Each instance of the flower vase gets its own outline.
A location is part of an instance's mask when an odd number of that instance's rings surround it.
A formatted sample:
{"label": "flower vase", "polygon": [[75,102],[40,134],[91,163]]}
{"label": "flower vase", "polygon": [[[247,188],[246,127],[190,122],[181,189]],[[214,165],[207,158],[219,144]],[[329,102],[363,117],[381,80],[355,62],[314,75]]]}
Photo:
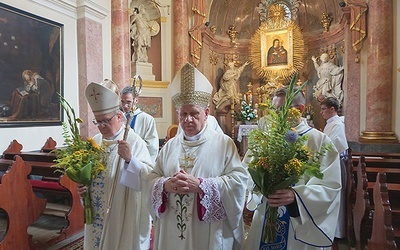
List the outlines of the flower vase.
{"label": "flower vase", "polygon": [[252,125],[252,121],[246,120],[245,123],[247,125]]}
{"label": "flower vase", "polygon": [[278,207],[273,207],[267,206],[268,212],[267,210],[266,218],[264,226],[263,239],[265,243],[273,243],[277,240],[276,226],[278,214]]}

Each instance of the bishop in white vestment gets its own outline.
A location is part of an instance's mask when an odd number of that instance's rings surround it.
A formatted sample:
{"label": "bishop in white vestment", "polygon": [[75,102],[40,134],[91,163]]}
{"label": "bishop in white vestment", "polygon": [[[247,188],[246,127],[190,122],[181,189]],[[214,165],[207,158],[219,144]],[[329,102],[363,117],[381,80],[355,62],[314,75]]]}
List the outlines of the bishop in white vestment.
{"label": "bishop in white vestment", "polygon": [[94,218],[93,224],[85,225],[84,244],[84,249],[115,249],[134,250],[149,249],[150,241],[151,218],[147,207],[148,196],[145,188],[144,181],[152,167],[150,156],[144,141],[129,127],[127,131],[127,135],[124,141],[125,124],[126,120],[123,112],[119,110],[119,94],[97,83],[90,83],[86,90],[86,97],[95,116],[94,122],[98,127],[100,133],[94,136],[95,141],[106,148],[107,154],[107,163],[106,170],[98,173],[92,181],[90,188]]}
{"label": "bishop in white vestment", "polygon": [[235,144],[231,138],[222,133],[218,133],[206,123],[208,112],[208,105],[211,95],[212,87],[207,78],[191,65],[187,63],[178,73],[171,84],[171,95],[178,112],[179,120],[183,131],[167,142],[161,150],[154,169],[149,176],[149,183],[151,190],[151,211],[153,215],[155,232],[154,249],[172,250],[213,249],[241,249],[244,238],[244,227],[242,214],[245,200],[245,192],[248,174],[241,162]]}

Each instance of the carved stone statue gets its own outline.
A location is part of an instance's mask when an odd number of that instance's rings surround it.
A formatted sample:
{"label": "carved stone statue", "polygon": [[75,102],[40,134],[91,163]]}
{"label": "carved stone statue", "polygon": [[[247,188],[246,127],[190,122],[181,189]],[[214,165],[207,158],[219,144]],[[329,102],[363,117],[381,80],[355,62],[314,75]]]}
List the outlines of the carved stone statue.
{"label": "carved stone statue", "polygon": [[323,53],[320,57],[321,64],[319,64],[314,56],[312,56],[313,63],[318,75],[319,79],[316,84],[313,88],[315,92],[314,95],[319,101],[327,97],[335,97],[342,105],[343,99],[343,91],[341,86],[343,78],[343,73],[344,69],[343,66],[338,66],[334,64],[329,60],[329,56],[327,53]]}
{"label": "carved stone statue", "polygon": [[132,61],[137,62],[148,62],[147,49],[151,47],[151,28],[149,24],[150,22],[149,17],[144,6],[140,5],[139,7],[134,7],[132,12],[130,30],[130,35],[133,41],[132,45],[133,49]]}
{"label": "carved stone statue", "polygon": [[249,63],[250,62],[247,62],[240,67],[239,68],[235,68],[235,63],[230,61],[227,65],[228,67],[224,74],[223,74],[222,78],[220,82],[220,88],[213,98],[213,102],[216,106],[217,109],[224,103],[228,101],[229,104],[232,97],[233,97],[235,101],[239,101],[241,97],[241,95],[238,91],[237,86],[237,82],[244,69]]}

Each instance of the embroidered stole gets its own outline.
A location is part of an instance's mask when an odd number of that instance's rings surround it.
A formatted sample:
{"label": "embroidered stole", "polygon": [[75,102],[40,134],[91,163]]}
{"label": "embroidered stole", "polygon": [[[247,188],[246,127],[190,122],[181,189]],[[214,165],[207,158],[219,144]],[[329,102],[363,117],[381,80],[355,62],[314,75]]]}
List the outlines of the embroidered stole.
{"label": "embroidered stole", "polygon": [[142,111],[138,113],[133,116],[132,120],[130,125],[133,130],[134,130],[134,128],[136,121],[137,116],[141,113],[142,113]]}
{"label": "embroidered stole", "polygon": [[[271,243],[267,243],[263,242],[264,236],[264,230],[262,230],[262,235],[260,243],[260,250],[286,250],[287,248],[288,235],[290,223],[289,222],[290,217],[289,214],[288,210],[286,206],[283,206],[278,208],[278,215],[276,227],[276,242]],[[266,227],[265,226],[268,210],[267,208],[266,210],[262,229],[263,228]]]}

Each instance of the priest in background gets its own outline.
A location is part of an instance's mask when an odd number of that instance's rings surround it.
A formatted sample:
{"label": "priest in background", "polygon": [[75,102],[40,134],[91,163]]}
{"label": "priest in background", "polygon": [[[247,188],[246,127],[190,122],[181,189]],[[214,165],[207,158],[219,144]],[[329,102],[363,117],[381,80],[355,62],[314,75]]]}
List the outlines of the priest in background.
{"label": "priest in background", "polygon": [[[243,250],[270,249],[306,250],[317,249],[330,249],[333,243],[339,211],[341,183],[339,154],[334,146],[333,149],[328,151],[319,158],[320,162],[320,170],[323,174],[323,178],[312,177],[306,176],[289,189],[281,189],[270,195],[266,198],[253,192],[249,196],[247,207],[250,211],[254,211],[252,222]],[[288,213],[289,217],[288,222],[284,221],[280,222],[288,223],[288,232],[279,232],[280,235],[285,235],[280,242],[268,243],[263,242],[263,231],[266,215],[266,203],[270,206],[279,208],[280,218],[284,218]],[[332,144],[331,139],[325,134],[313,128],[308,125],[305,118],[300,118],[299,122],[295,129],[300,136],[308,136],[308,140],[304,144],[309,148],[311,152],[319,152],[322,147]],[[275,91],[272,104],[278,111],[285,101],[287,87],[283,87]],[[291,107],[296,107],[302,113],[304,112],[306,100],[304,94],[300,91],[294,99]],[[251,162],[251,157],[247,153],[243,161],[246,166]],[[250,183],[250,187],[255,186]],[[281,228],[277,225],[277,230]]]}
{"label": "priest in background", "polygon": [[121,107],[125,113],[131,111],[133,108],[133,116],[130,125],[134,132],[140,136],[146,143],[146,145],[153,163],[155,163],[158,154],[159,148],[159,140],[156,125],[155,119],[149,114],[143,111],[137,106],[138,100],[138,93],[130,86],[126,86],[121,92]]}

